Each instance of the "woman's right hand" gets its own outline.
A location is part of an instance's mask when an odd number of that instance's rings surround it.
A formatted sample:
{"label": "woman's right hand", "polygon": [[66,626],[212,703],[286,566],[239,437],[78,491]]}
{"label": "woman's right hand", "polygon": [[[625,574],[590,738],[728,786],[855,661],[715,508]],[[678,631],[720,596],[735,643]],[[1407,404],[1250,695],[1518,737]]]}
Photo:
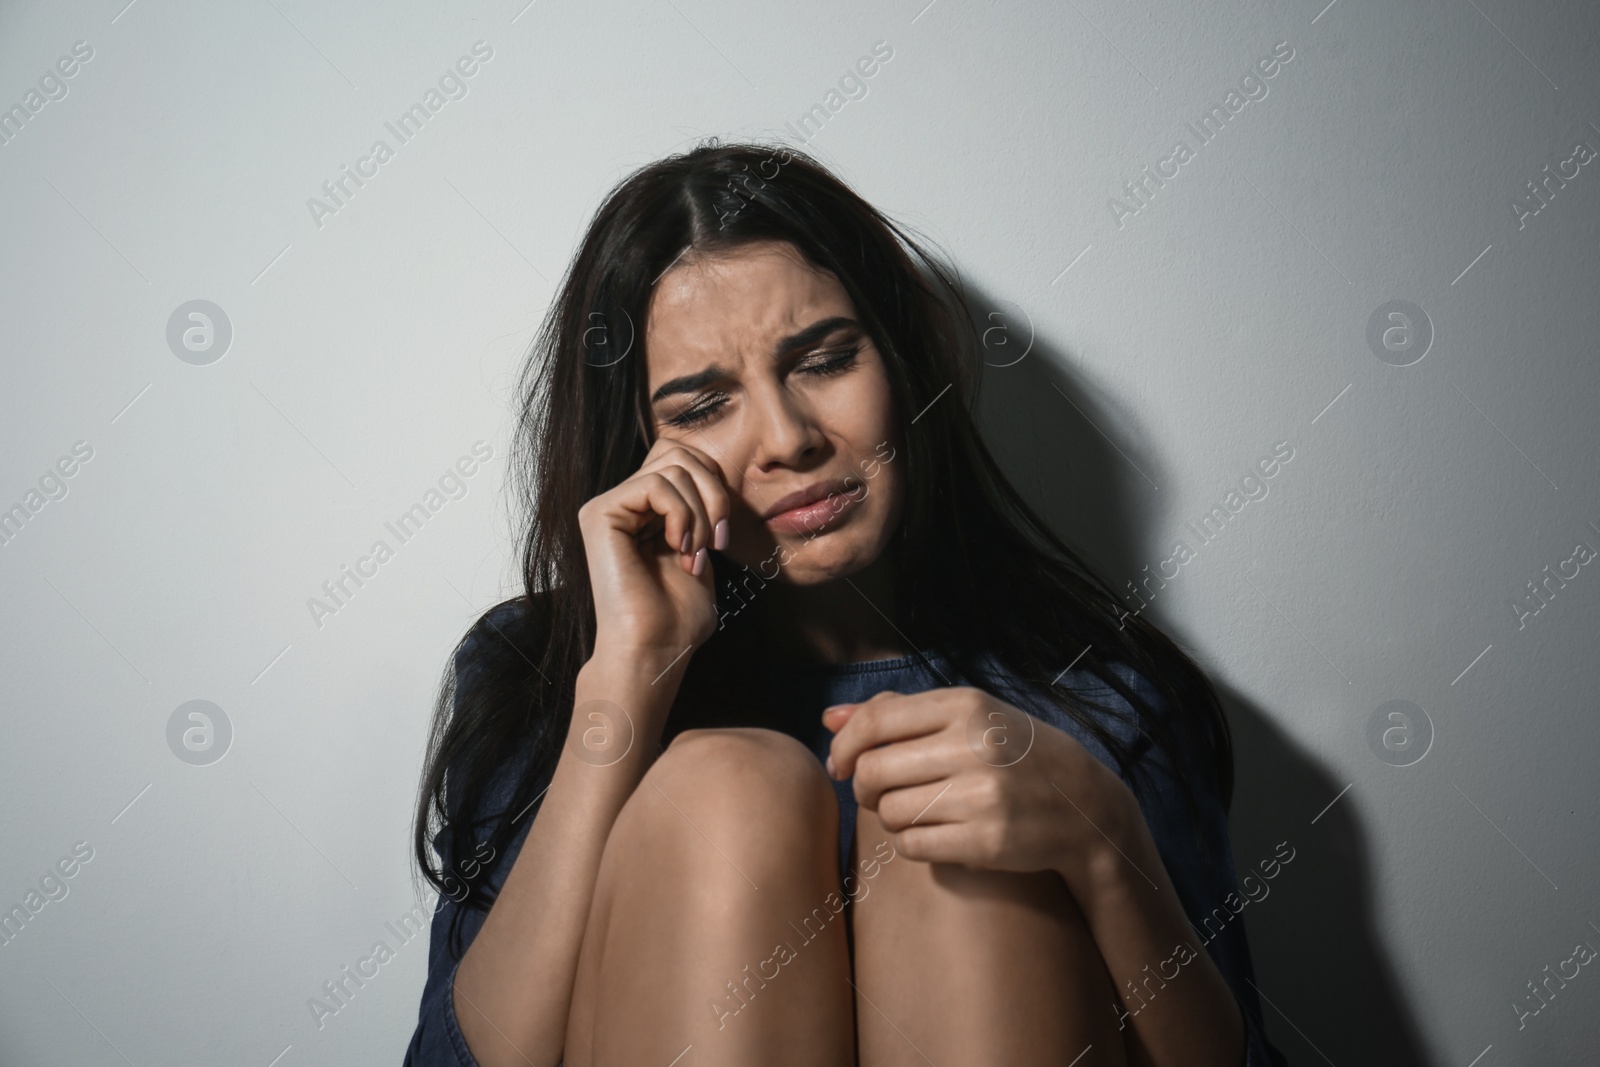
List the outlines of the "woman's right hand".
{"label": "woman's right hand", "polygon": [[[597,616],[596,651],[660,657],[662,666],[710,638],[717,626],[710,549],[725,550],[731,501],[719,467],[707,454],[678,440],[657,439],[637,472],[613,488],[589,500],[578,511]],[[715,537],[720,522],[723,535],[719,543]]]}

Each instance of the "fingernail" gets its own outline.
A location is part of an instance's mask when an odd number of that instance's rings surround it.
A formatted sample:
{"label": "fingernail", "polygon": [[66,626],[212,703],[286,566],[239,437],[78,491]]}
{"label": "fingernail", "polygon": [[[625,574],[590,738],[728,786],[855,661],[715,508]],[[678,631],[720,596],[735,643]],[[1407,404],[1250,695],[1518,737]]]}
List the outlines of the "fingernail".
{"label": "fingernail", "polygon": [[826,769],[830,777],[835,776],[835,768],[831,753],[826,759],[825,763]]}
{"label": "fingernail", "polygon": [[702,547],[695,555],[694,559],[693,572],[694,576],[700,576],[704,570],[708,557],[708,552],[706,548]]}
{"label": "fingernail", "polygon": [[720,551],[727,549],[729,541],[729,524],[727,518],[722,518],[715,524],[713,547]]}
{"label": "fingernail", "polygon": [[680,550],[681,554],[688,554],[691,546],[691,536],[690,532],[686,531],[682,539]]}

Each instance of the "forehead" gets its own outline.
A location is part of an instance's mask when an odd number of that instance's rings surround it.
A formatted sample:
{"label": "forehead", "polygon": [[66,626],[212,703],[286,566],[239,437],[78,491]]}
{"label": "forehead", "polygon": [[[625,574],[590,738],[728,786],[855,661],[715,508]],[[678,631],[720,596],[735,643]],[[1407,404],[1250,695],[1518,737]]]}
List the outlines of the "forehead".
{"label": "forehead", "polygon": [[652,294],[645,327],[646,351],[652,379],[670,376],[675,370],[714,361],[724,362],[770,355],[775,340],[790,335],[822,317],[854,314],[848,295],[834,276],[814,268],[788,243],[762,242],[712,256],[686,257],[667,271]]}

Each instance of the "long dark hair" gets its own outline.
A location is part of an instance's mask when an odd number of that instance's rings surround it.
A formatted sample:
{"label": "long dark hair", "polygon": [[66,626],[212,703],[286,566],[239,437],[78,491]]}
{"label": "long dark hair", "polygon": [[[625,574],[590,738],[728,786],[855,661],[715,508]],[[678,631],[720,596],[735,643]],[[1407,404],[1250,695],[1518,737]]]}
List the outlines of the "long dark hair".
{"label": "long dark hair", "polygon": [[[1003,697],[973,669],[986,652],[1026,689],[1053,702],[1107,746],[1127,776],[1132,750],[1105,725],[1116,709],[1054,683],[1071,660],[1129,703],[1135,725],[1177,778],[1198,840],[1208,841],[1198,813],[1195,774],[1205,774],[1227,809],[1234,786],[1230,729],[1214,689],[1194,660],[1143,616],[1128,613],[1111,589],[1020,497],[983,444],[973,417],[981,355],[980,336],[958,276],[812,158],[790,147],[712,141],[645,166],[618,184],[599,207],[551,304],[524,369],[512,471],[521,518],[523,594],[492,609],[457,648],[457,668],[467,639],[476,637],[469,671],[447,671],[439,691],[414,825],[414,855],[428,882],[466,906],[486,911],[494,898],[483,884],[446,867],[485,826],[491,856],[503,856],[553,771],[571,717],[577,673],[592,651],[596,616],[577,514],[581,505],[635,473],[653,442],[642,328],[654,283],[684,252],[714,253],[757,240],[784,240],[840,282],[886,363],[904,446],[905,505],[894,545],[896,624],[917,649],[940,649],[974,683]],[[754,639],[749,613],[729,613],[734,620],[694,653],[674,707],[735,692],[747,675]],[[513,754],[525,756],[502,811],[479,811],[486,794]],[[1129,666],[1154,685],[1167,713],[1155,707],[1113,665]],[[714,552],[720,610],[738,565]],[[436,832],[441,864],[429,855]]]}

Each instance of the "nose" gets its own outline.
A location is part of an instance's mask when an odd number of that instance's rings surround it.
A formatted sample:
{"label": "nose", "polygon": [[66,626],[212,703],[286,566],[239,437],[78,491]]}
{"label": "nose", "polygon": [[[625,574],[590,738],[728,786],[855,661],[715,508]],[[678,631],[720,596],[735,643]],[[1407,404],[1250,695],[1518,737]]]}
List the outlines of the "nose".
{"label": "nose", "polygon": [[764,471],[783,466],[796,467],[806,465],[825,444],[826,437],[804,401],[778,383],[767,382],[764,387],[751,395],[751,431],[755,438],[752,463],[758,469]]}

